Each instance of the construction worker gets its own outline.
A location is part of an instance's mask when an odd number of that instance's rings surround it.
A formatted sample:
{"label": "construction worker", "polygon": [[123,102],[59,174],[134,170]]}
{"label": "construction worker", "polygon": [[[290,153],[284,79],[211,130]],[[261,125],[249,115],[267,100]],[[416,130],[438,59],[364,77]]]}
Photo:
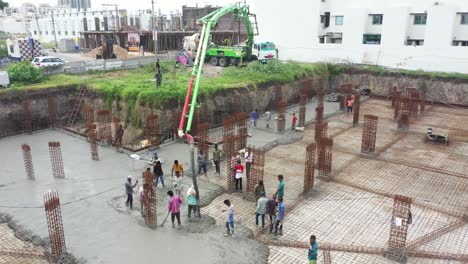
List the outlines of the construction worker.
{"label": "construction worker", "polygon": [[353,97],[349,97],[347,101],[347,113],[352,113],[354,100],[353,101]]}
{"label": "construction worker", "polygon": [[167,193],[170,198],[168,204],[168,209],[171,214],[172,227],[175,228],[175,224],[174,222],[176,217],[177,219],[179,229],[181,227],[180,214],[180,204],[182,203],[182,199],[177,195],[174,195],[174,194],[171,189]]}
{"label": "construction worker", "polygon": [[[250,116],[251,120],[251,125],[252,123],[255,128],[257,126],[257,122],[259,119],[259,114],[257,109],[254,109],[256,110],[252,112]],[[250,128],[250,125],[249,126]]]}
{"label": "construction worker", "polygon": [[198,213],[197,206],[197,198],[196,200],[197,193],[195,190],[193,185],[191,185],[187,192],[188,208],[188,218],[190,222],[191,220],[191,214],[192,210],[194,214],[196,217],[197,211]]}
{"label": "construction worker", "polygon": [[132,176],[128,176],[127,181],[125,184],[125,186],[127,197],[126,206],[130,206],[130,209],[132,209],[133,205],[133,188],[135,188],[138,183],[138,180],[136,180],[135,184],[132,185]]}
{"label": "construction worker", "polygon": [[264,114],[266,123],[266,128],[270,128],[271,126],[271,113],[270,111],[266,111]]}
{"label": "construction worker", "polygon": [[156,188],[159,182],[160,180],[161,182],[163,187],[165,187],[164,178],[164,174],[162,168],[161,162],[158,160],[155,165],[153,169],[153,173],[156,179],[155,180],[155,186]]}
{"label": "construction worker", "polygon": [[184,177],[183,176],[183,174],[184,172],[182,164],[179,163],[178,160],[174,160],[173,167],[172,165],[171,177],[175,176],[174,175],[175,172],[176,176]]}
{"label": "construction worker", "polygon": [[279,183],[276,193],[275,193],[278,198],[283,198],[284,196],[284,190],[285,186],[284,177],[283,175],[278,175],[278,179]]}
{"label": "construction worker", "polygon": [[261,198],[261,193],[265,193],[265,187],[262,180],[260,180],[259,182],[258,180],[258,184],[255,187],[254,194],[255,192],[255,199],[256,201]]}
{"label": "construction worker", "polygon": [[262,229],[266,228],[265,227],[265,216],[268,200],[265,196],[265,192],[260,193],[260,197],[257,202],[256,215],[256,225],[258,228],[258,218],[261,217],[262,223]]}
{"label": "construction worker", "polygon": [[207,162],[204,155],[203,150],[200,150],[198,155],[197,156],[198,171],[198,175],[200,175],[202,170],[203,169],[205,177],[206,175],[207,177]]}
{"label": "construction worker", "polygon": [[223,210],[223,212],[226,212],[226,225],[227,231],[225,235],[225,237],[229,236],[230,234],[233,238],[235,236],[234,233],[234,207],[228,199],[224,200],[224,204],[228,207],[227,208],[226,210]]}
{"label": "construction worker", "polygon": [[278,203],[276,215],[275,231],[275,235],[279,234],[278,233],[278,229],[280,231],[280,235],[282,235],[283,225],[283,223],[285,215],[285,206],[283,200],[283,198],[278,198]]}
{"label": "construction worker", "polygon": [[315,235],[311,235],[310,238],[310,244],[308,252],[308,256],[309,264],[315,264],[317,263],[318,251],[318,244],[317,244]]}
{"label": "construction worker", "polygon": [[292,130],[295,130],[297,121],[297,116],[296,118],[295,111],[292,115]]}
{"label": "construction worker", "polygon": [[251,166],[254,160],[254,156],[253,151],[252,153],[250,146],[247,150],[247,152],[245,154],[246,169],[246,173],[247,179],[250,175],[250,172]]}
{"label": "construction worker", "polygon": [[213,161],[215,165],[216,171],[217,174],[220,175],[220,166],[221,156],[222,152],[219,149],[217,144],[214,145],[213,157]]}
{"label": "construction worker", "polygon": [[272,233],[273,228],[275,221],[276,209],[277,203],[276,199],[276,195],[274,195],[273,194],[272,199],[268,200],[266,207],[266,212],[268,213],[270,222],[270,233]]}
{"label": "construction worker", "polygon": [[243,176],[244,166],[242,165],[240,160],[238,160],[236,165],[235,166],[235,175],[236,183],[235,190],[238,191],[242,192],[242,180]]}
{"label": "construction worker", "polygon": [[124,134],[124,130],[122,125],[120,125],[117,129],[115,133],[115,144],[117,148],[117,152],[118,150],[120,153],[120,148],[122,144],[122,139]]}

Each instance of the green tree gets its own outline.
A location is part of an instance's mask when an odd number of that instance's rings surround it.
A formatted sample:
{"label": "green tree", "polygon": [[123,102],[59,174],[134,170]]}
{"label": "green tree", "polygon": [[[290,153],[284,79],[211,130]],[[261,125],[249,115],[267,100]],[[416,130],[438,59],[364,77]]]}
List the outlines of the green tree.
{"label": "green tree", "polygon": [[27,60],[23,62],[15,63],[11,63],[7,68],[7,72],[8,72],[11,83],[16,84],[28,84],[37,83],[43,81],[45,77],[44,73],[42,68],[37,68],[32,65]]}
{"label": "green tree", "polygon": [[7,2],[3,2],[5,1],[0,0],[0,9],[3,10],[4,10],[5,7],[9,7],[9,3]]}

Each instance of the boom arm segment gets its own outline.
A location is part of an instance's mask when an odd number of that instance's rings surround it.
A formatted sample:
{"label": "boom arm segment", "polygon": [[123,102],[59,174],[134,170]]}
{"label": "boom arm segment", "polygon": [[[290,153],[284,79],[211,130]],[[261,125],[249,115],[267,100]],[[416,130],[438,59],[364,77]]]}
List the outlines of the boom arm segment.
{"label": "boom arm segment", "polygon": [[[241,5],[240,2],[232,5],[221,8],[199,19],[199,21],[203,23],[203,27],[192,71],[192,75],[189,84],[183,110],[179,126],[178,133],[181,138],[186,133],[190,133],[194,113],[196,105],[201,75],[206,53],[211,30],[217,23],[220,17],[229,13],[233,13],[240,17],[242,16],[243,21],[246,25],[248,38],[247,41],[247,46],[250,55],[253,42],[254,32],[249,17],[249,9],[247,5]],[[190,100],[191,97],[190,110],[187,117],[187,112]],[[184,134],[185,118],[188,118]],[[195,86],[192,93],[192,89],[195,82]]]}

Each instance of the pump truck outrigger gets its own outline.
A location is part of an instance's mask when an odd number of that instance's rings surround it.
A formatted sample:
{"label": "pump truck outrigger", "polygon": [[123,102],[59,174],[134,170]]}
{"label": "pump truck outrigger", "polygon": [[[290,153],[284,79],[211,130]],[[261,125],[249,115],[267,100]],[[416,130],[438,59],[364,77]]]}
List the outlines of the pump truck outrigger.
{"label": "pump truck outrigger", "polygon": [[203,57],[203,61],[208,62],[215,66],[219,66],[226,67],[230,65],[240,65],[252,60],[258,60],[265,63],[269,60],[277,59],[277,50],[274,43],[270,42],[254,42],[254,36],[258,35],[258,29],[255,15],[249,13],[249,9],[248,5],[242,5],[238,3],[217,10],[199,20],[204,26],[211,22],[210,30],[216,25],[220,17],[231,12],[235,15],[236,20],[241,20],[245,24],[247,36],[245,43],[239,43],[235,46],[219,45],[210,42],[210,33],[206,31],[189,36],[184,38],[183,49],[177,56],[177,62],[186,65],[191,65],[198,55],[199,48],[195,53],[196,47],[203,42],[202,37],[207,39],[206,53]]}

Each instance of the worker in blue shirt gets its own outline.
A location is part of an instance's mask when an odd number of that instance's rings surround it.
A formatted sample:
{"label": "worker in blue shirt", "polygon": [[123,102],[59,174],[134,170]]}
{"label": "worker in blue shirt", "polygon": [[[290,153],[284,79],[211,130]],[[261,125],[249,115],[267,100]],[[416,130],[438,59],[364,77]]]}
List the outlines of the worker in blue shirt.
{"label": "worker in blue shirt", "polygon": [[318,244],[317,244],[315,235],[311,235],[310,238],[310,246],[308,252],[308,256],[309,264],[316,264],[317,262],[318,248]]}
{"label": "worker in blue shirt", "polygon": [[285,206],[283,200],[283,198],[278,198],[277,215],[276,213],[277,217],[275,227],[275,235],[279,234],[278,233],[278,228],[280,231],[280,235],[282,235],[283,223],[284,218],[285,214]]}
{"label": "worker in blue shirt", "polygon": [[257,109],[254,110],[256,111],[254,111],[250,114],[251,122],[254,126],[255,128],[257,125],[257,121],[259,120],[259,116],[260,117]]}

